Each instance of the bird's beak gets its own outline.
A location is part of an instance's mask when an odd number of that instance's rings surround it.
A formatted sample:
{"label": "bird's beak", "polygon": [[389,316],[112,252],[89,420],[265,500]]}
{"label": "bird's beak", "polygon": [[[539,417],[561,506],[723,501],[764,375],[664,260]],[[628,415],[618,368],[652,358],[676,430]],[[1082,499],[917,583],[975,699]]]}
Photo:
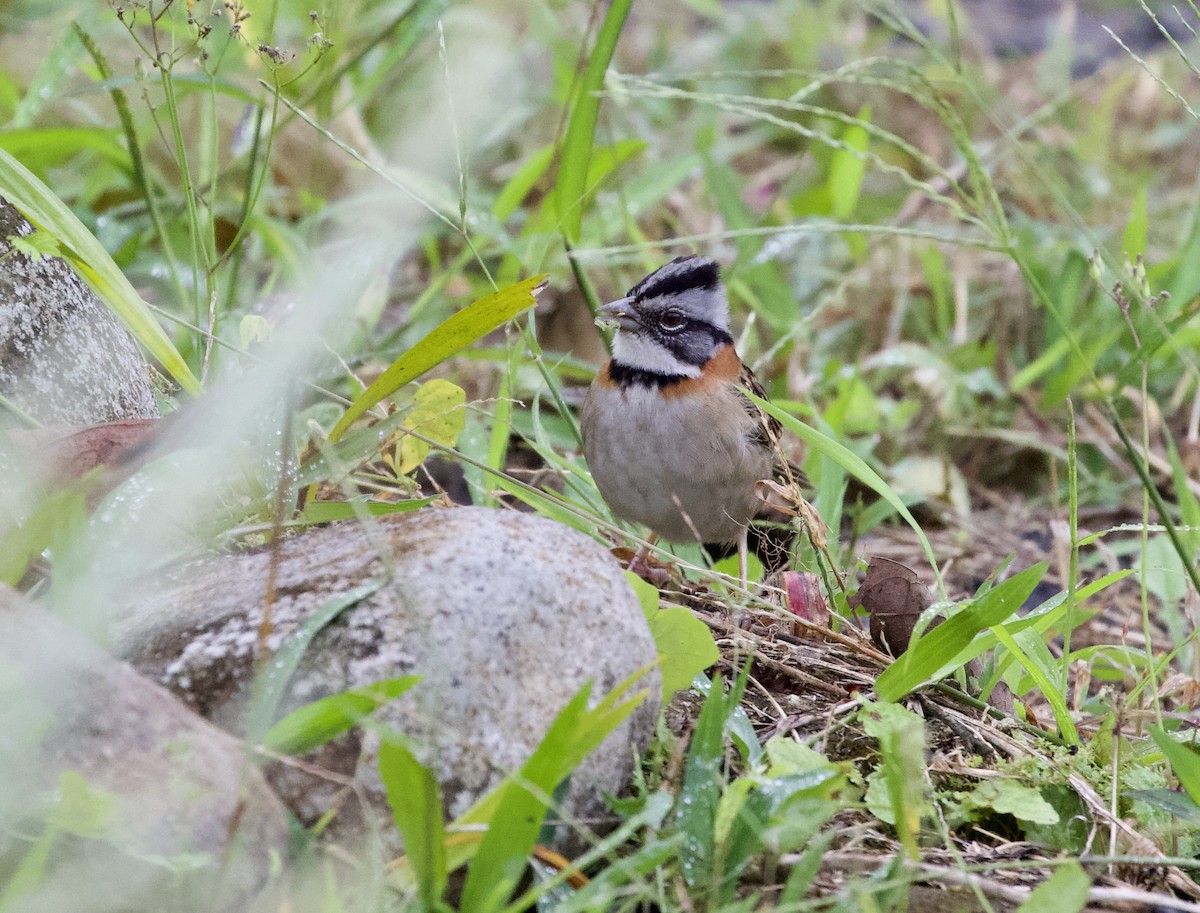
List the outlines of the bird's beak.
{"label": "bird's beak", "polygon": [[596,313],[596,322],[625,330],[635,330],[639,328],[640,324],[635,310],[632,306],[632,298],[623,298],[599,307]]}

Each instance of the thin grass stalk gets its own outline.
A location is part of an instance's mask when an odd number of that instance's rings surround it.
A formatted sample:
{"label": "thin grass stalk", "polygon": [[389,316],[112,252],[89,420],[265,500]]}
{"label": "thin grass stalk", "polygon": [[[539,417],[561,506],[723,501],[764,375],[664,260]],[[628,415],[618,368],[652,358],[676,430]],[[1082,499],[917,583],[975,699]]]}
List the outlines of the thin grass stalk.
{"label": "thin grass stalk", "polygon": [[[206,255],[211,243],[205,243],[198,209],[196,203],[196,193],[192,180],[176,97],[170,62],[159,59],[155,61],[160,71],[169,122],[175,146],[175,152],[187,214],[192,256],[194,318],[197,325],[202,325],[204,316],[203,309],[207,302],[208,264]],[[197,340],[199,346],[203,340]]]}
{"label": "thin grass stalk", "polygon": [[[151,187],[142,150],[128,101],[123,90],[115,86],[109,90],[121,124],[131,162],[133,182],[145,203],[148,214],[167,263],[170,276],[178,302],[183,306],[186,302],[186,295],[181,281],[178,259],[169,235],[165,228],[160,209]],[[106,81],[113,78],[112,70],[99,47],[77,21],[71,24],[78,38],[88,51],[102,80]]]}
{"label": "thin grass stalk", "polygon": [[1067,400],[1068,426],[1068,458],[1067,462],[1068,502],[1068,515],[1070,548],[1069,565],[1066,594],[1066,621],[1061,668],[1061,688],[1064,695],[1070,694],[1069,676],[1071,649],[1071,637],[1075,626],[1076,594],[1079,567],[1078,500],[1077,432],[1073,400],[1068,396]]}

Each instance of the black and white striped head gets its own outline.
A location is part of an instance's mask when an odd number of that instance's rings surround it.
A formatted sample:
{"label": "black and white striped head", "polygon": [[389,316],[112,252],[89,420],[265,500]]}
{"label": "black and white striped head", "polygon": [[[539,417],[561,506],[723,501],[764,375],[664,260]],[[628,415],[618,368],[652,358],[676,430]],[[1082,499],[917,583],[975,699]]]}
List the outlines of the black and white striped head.
{"label": "black and white striped head", "polygon": [[733,342],[729,332],[729,307],[716,262],[708,257],[687,256],[677,258],[647,276],[631,288],[625,297],[599,308],[600,319],[617,325],[613,340],[613,366],[661,378],[695,377],[700,374],[702,366],[723,346]]}

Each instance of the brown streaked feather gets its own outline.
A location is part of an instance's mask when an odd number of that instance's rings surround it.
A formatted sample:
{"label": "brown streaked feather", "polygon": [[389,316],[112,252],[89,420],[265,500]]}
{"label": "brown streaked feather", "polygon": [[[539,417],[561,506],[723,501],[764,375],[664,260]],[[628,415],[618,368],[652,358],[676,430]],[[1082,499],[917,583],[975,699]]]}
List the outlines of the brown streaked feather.
{"label": "brown streaked feather", "polygon": [[[797,466],[786,459],[780,444],[783,428],[781,422],[761,409],[747,397],[743,396],[742,400],[747,411],[756,421],[756,428],[753,437],[754,442],[767,449],[774,451],[776,462],[775,477],[787,481],[794,481],[802,487],[807,488],[812,485],[805,473]],[[751,368],[742,364],[737,384],[762,399],[769,399],[766,392]]]}
{"label": "brown streaked feather", "polygon": [[[775,418],[767,414],[748,398],[742,397],[747,412],[758,422],[754,439],[764,447],[773,448],[777,446],[783,429],[781,423]],[[739,386],[748,390],[760,399],[768,399],[766,392],[752,370],[748,366],[741,364],[737,382]]]}

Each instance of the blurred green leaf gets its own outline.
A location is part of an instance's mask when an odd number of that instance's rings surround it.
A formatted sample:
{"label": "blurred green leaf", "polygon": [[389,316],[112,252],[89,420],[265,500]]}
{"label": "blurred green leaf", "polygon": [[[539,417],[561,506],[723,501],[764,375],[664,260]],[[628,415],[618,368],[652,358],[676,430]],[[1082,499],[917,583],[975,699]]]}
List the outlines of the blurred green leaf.
{"label": "blurred green leaf", "polygon": [[59,96],[61,87],[75,67],[75,63],[83,50],[81,42],[73,30],[65,30],[51,49],[41,57],[37,70],[19,101],[12,117],[11,126],[18,129],[30,127],[51,100]]}
{"label": "blurred green leaf", "polygon": [[644,674],[641,669],[588,710],[592,684],[585,685],[558,714],[541,742],[519,771],[454,822],[455,829],[486,823],[487,830],[479,846],[467,848],[455,862],[472,857],[459,908],[479,913],[490,913],[501,908],[521,879],[546,813],[546,797],[552,796],[559,785],[645,698],[645,691],[621,701],[626,691]]}
{"label": "blurred green leaf", "polygon": [[1125,256],[1131,262],[1135,262],[1138,257],[1145,255],[1148,239],[1147,188],[1143,186],[1134,199],[1132,211],[1125,228],[1122,240],[1122,249]]}
{"label": "blurred green leaf", "polygon": [[497,196],[493,206],[493,214],[499,219],[503,221],[513,214],[524,200],[538,180],[546,171],[553,160],[554,146],[546,145],[533,152],[506,183]]}
{"label": "blurred green leaf", "polygon": [[284,641],[269,663],[265,664],[255,679],[246,716],[246,740],[253,744],[261,743],[269,730],[286,688],[313,638],[344,611],[374,594],[387,582],[386,577],[377,577],[327,600],[295,631]]}
{"label": "blurred green leaf", "polygon": [[[869,143],[869,136],[864,126],[848,125],[841,136],[844,147],[835,149],[831,161],[828,179],[829,196],[832,216],[839,221],[847,221],[855,212],[866,171],[865,153]],[[860,121],[869,122],[871,115],[870,107],[864,107],[857,115]]]}
{"label": "blurred green leaf", "polygon": [[603,88],[605,76],[623,26],[632,4],[632,0],[614,0],[609,6],[583,73],[574,92],[570,118],[562,148],[557,185],[559,216],[564,234],[570,244],[578,243],[581,230],[584,198],[589,190],[587,179],[600,103],[599,93]]}
{"label": "blurred green leaf", "polygon": [[93,786],[79,771],[67,770],[60,774],[53,804],[46,816],[46,823],[59,831],[83,838],[102,838],[110,835],[118,820],[119,805],[117,797],[108,790]]}
{"label": "blurred green leaf", "polygon": [[27,571],[32,561],[53,545],[66,546],[87,528],[88,520],[85,493],[76,486],[64,486],[51,492],[20,522],[7,527],[9,517],[0,523],[0,564],[0,582],[15,587]]}
{"label": "blurred green leaf", "polygon": [[123,171],[132,171],[133,164],[128,151],[120,140],[120,132],[116,130],[85,127],[58,127],[50,128],[0,131],[0,148],[22,162],[31,163],[42,173],[48,168],[60,165],[84,150],[96,152]]}

